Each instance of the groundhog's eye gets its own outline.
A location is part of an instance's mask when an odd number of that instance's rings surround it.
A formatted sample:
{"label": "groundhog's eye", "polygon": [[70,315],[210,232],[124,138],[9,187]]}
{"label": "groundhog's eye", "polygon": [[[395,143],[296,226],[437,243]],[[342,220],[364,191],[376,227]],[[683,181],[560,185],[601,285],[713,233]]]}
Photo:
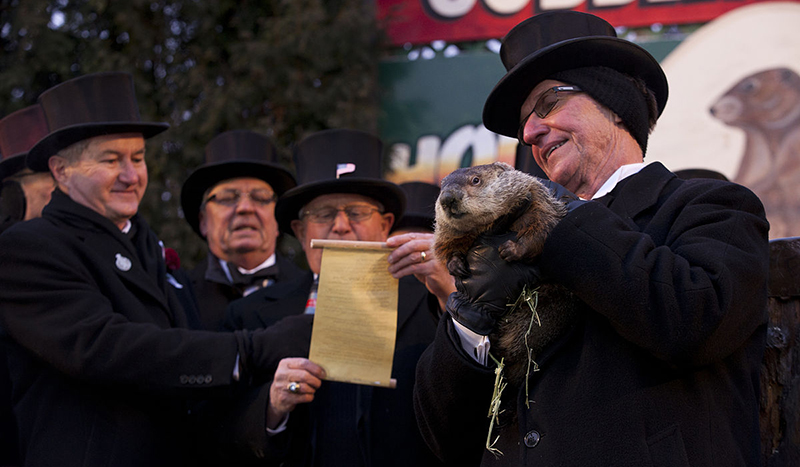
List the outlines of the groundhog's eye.
{"label": "groundhog's eye", "polygon": [[478,176],[474,176],[471,181],[473,185],[479,185],[481,181],[481,180]]}
{"label": "groundhog's eye", "polygon": [[759,87],[759,83],[756,79],[751,79],[746,81],[741,84],[740,89],[743,93],[748,94],[754,93]]}

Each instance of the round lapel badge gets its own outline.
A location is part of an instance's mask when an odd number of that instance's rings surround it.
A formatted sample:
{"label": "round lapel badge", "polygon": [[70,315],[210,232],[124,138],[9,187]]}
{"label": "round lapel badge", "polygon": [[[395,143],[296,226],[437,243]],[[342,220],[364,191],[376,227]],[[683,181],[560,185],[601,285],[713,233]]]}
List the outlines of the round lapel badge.
{"label": "round lapel badge", "polygon": [[115,264],[118,269],[125,272],[130,270],[132,265],[131,260],[121,254],[117,253],[116,258]]}

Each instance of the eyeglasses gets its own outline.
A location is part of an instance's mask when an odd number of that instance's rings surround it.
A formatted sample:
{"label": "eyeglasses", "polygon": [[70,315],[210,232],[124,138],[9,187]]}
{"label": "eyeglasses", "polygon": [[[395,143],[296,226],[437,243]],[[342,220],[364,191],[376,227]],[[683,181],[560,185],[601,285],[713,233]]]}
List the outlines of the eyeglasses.
{"label": "eyeglasses", "polygon": [[277,200],[277,196],[272,192],[268,190],[256,189],[249,192],[241,192],[237,190],[223,190],[208,197],[205,201],[205,203],[212,202],[228,207],[233,207],[237,206],[243,196],[247,196],[253,203],[263,206],[265,206]]}
{"label": "eyeglasses", "polygon": [[566,85],[561,86],[556,86],[548,89],[538,98],[531,111],[526,117],[522,119],[518,130],[517,137],[520,143],[524,145],[530,145],[524,141],[524,130],[528,120],[534,113],[541,119],[546,117],[555,107],[560,97],[559,92],[581,92],[580,88],[576,86]]}
{"label": "eyeglasses", "polygon": [[320,208],[313,211],[307,210],[300,212],[300,219],[307,218],[309,221],[322,224],[330,224],[334,222],[339,212],[344,212],[350,222],[357,223],[368,220],[374,212],[384,213],[379,209],[371,206],[356,205],[341,208],[327,207]]}

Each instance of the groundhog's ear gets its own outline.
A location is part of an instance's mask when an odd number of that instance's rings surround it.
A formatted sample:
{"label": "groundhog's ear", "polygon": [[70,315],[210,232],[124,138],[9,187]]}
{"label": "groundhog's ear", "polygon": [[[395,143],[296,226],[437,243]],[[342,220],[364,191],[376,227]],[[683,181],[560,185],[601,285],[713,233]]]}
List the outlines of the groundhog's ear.
{"label": "groundhog's ear", "polygon": [[499,161],[498,161],[493,164],[497,167],[500,168],[505,171],[509,171],[514,170],[514,167],[513,167],[507,163]]}

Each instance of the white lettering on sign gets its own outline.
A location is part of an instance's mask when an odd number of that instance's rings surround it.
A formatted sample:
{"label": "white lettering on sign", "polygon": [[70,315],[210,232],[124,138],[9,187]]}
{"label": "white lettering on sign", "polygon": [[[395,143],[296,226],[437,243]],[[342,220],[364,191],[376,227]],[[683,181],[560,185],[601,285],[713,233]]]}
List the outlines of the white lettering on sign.
{"label": "white lettering on sign", "polygon": [[436,184],[445,176],[454,170],[465,165],[465,158],[470,150],[472,155],[471,165],[487,164],[499,160],[513,165],[515,159],[516,139],[498,135],[488,130],[482,125],[472,125],[468,124],[458,128],[444,139],[434,135],[421,136],[416,142],[416,162],[411,166],[411,147],[407,144],[400,143],[392,145],[391,173],[386,176],[391,182],[400,183],[408,181],[424,181]]}
{"label": "white lettering on sign", "polygon": [[582,0],[541,0],[539,4],[540,8],[544,11],[552,10],[571,9],[576,7],[580,5],[585,2]]}
{"label": "white lettering on sign", "polygon": [[463,16],[471,10],[475,4],[477,0],[423,0],[424,3],[427,3],[431,10],[442,17],[449,18],[455,18]]}
{"label": "white lettering on sign", "polygon": [[529,4],[530,0],[484,0],[484,3],[489,10],[497,14],[506,15],[514,14],[522,10],[522,8]]}
{"label": "white lettering on sign", "polygon": [[[540,0],[537,7],[542,11],[573,9],[586,3],[589,7],[603,8],[609,8],[622,7],[634,3],[635,0]],[[421,0],[430,10],[446,19],[453,19],[463,17],[473,9],[478,0]],[[531,4],[531,0],[483,0],[482,4],[492,13],[500,15],[512,15],[518,13]],[[667,3],[679,3],[686,0],[643,0],[644,3],[660,4]]]}
{"label": "white lettering on sign", "polygon": [[603,8],[606,7],[617,7],[629,4],[633,2],[633,0],[595,0],[591,3],[595,6]]}

